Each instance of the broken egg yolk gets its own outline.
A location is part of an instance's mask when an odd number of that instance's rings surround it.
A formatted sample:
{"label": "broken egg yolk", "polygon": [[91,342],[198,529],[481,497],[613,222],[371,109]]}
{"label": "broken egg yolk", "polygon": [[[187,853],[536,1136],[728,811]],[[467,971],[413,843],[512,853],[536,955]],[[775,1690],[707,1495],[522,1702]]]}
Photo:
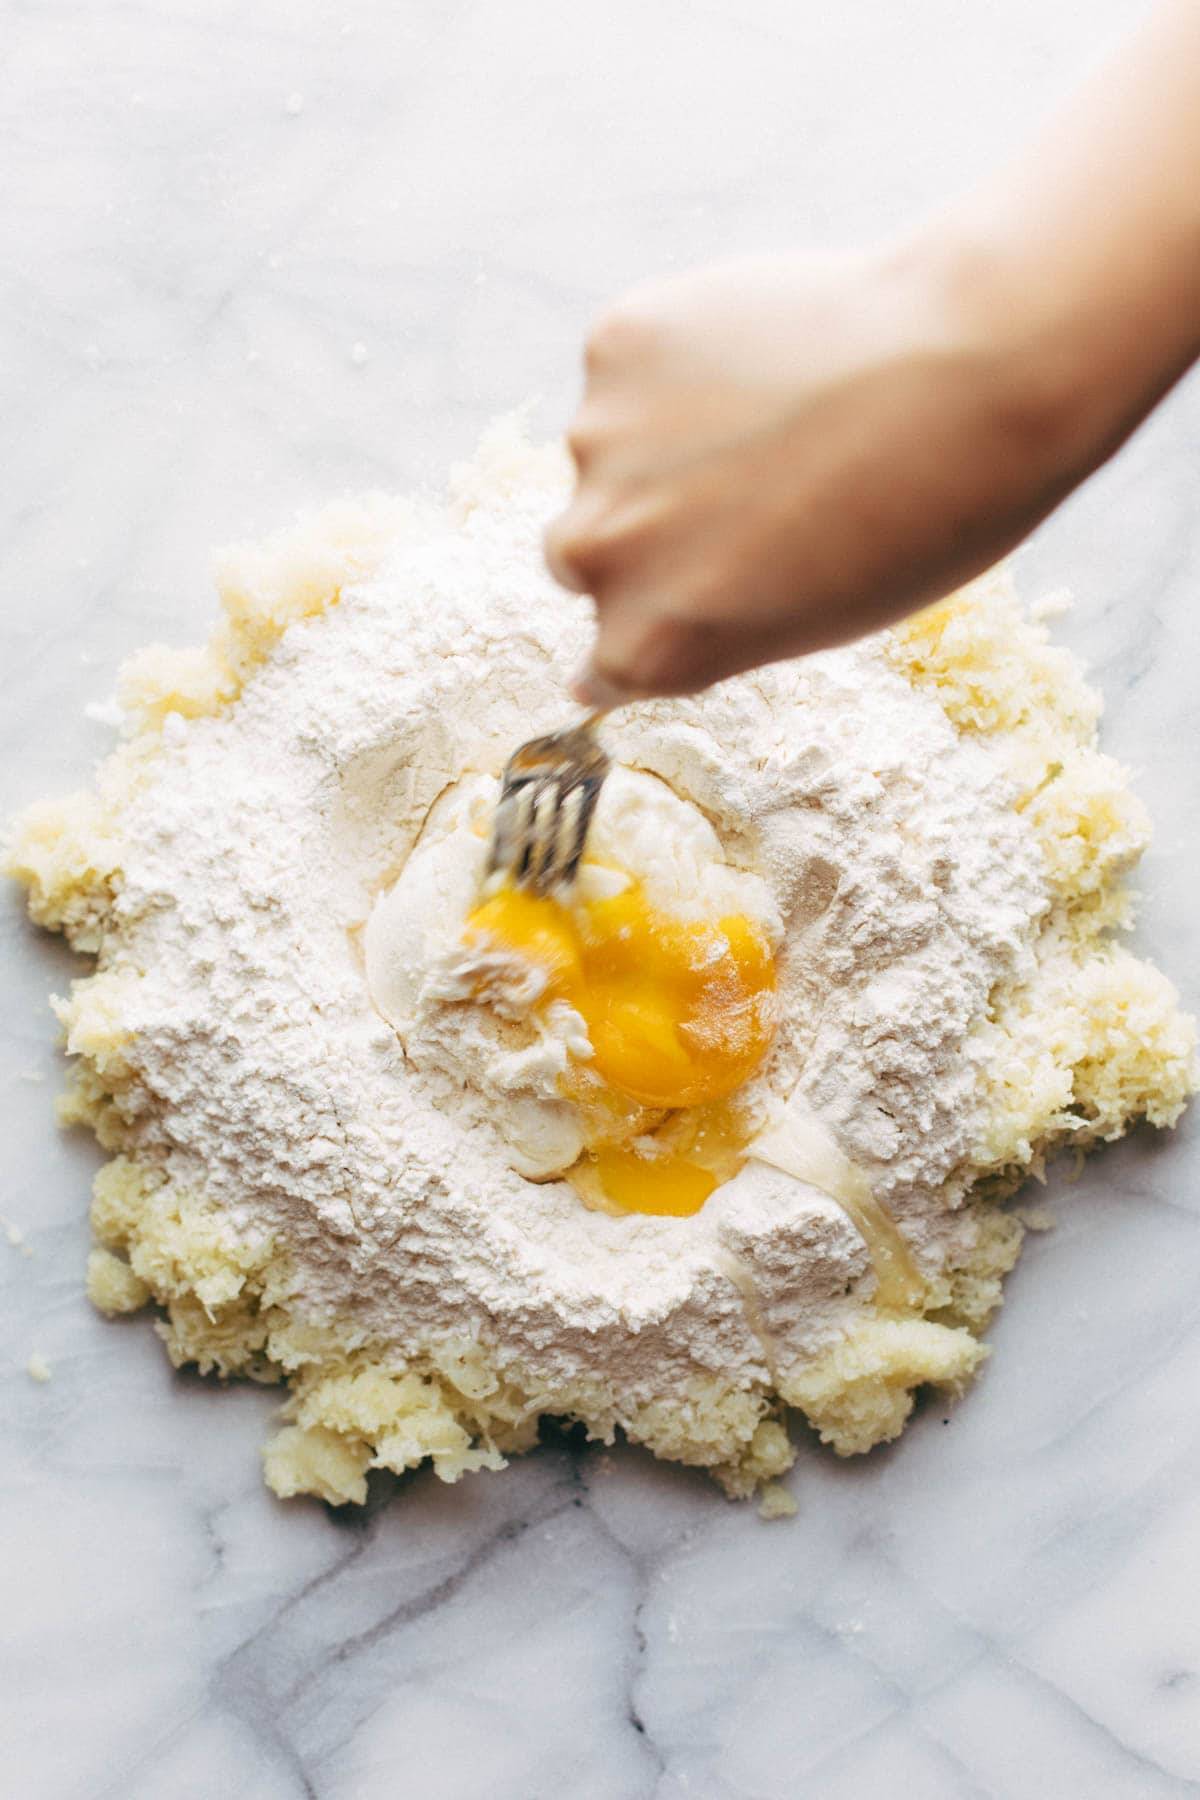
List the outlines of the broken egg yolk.
{"label": "broken egg yolk", "polygon": [[683,1108],[724,1098],[742,1084],[763,1056],[771,1037],[770,1002],[775,983],[773,954],[762,930],[746,916],[729,916],[714,922],[680,920],[653,907],[635,882],[615,896],[587,901],[568,909],[555,900],[506,887],[471,913],[467,927],[543,969],[548,980],[543,1001],[564,1000],[583,1018],[594,1051],[589,1067],[607,1084],[651,1108]]}
{"label": "broken egg yolk", "polygon": [[758,923],[740,914],[709,920],[682,920],[654,906],[636,881],[617,894],[566,904],[509,887],[485,899],[469,916],[466,928],[542,969],[547,982],[540,1005],[563,1000],[582,1017],[593,1050],[586,1069],[610,1093],[668,1116],[643,1123],[636,1143],[615,1143],[605,1130],[586,1155],[592,1170],[583,1172],[615,1209],[686,1215],[698,1210],[714,1187],[732,1171],[732,1146],[744,1142],[726,1102],[760,1063],[771,1041],[775,967],[771,946]]}
{"label": "broken egg yolk", "polygon": [[739,1170],[750,1131],[736,1101],[728,1100],[669,1113],[657,1128],[632,1143],[599,1145],[587,1151],[567,1177],[585,1202],[615,1212],[641,1212],[672,1216],[688,1216],[699,1211],[713,1190]]}

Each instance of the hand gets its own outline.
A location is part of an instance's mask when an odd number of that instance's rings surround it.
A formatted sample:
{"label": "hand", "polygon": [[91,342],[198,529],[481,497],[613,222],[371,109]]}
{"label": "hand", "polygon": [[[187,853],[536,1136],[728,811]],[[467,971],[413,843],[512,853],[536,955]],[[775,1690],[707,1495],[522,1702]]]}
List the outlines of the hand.
{"label": "hand", "polygon": [[1013,165],[905,243],[872,254],[751,260],[639,287],[601,319],[588,344],[586,392],[568,439],[578,467],[577,495],[547,535],[547,559],[561,581],[594,596],[599,629],[591,662],[576,680],[576,696],[590,705],[693,690],[746,668],[852,639],[946,593],[1010,549],[1121,442],[1200,355],[1200,14],[1194,0],[1166,0]]}
{"label": "hand", "polygon": [[592,658],[575,682],[575,695],[589,705],[691,691],[751,666],[849,641],[950,590],[1009,550],[1077,480],[1087,456],[1056,423],[1069,414],[1007,324],[986,257],[969,258],[931,236],[899,250],[863,255],[788,256],[729,264],[639,287],[601,318],[586,347],[586,392],[567,439],[579,471],[576,496],[546,534],[547,561],[561,583],[594,596],[599,629]]}

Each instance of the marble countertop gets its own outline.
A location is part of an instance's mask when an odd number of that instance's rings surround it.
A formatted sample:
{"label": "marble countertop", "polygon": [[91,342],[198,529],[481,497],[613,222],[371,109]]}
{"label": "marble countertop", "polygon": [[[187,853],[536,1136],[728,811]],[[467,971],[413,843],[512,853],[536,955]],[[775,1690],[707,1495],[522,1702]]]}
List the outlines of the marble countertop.
{"label": "marble countertop", "polygon": [[[26,1244],[0,1243],[0,1571],[5,1791],[47,1800],[431,1796],[433,1800],[844,1800],[900,1789],[922,1800],[1061,1795],[1144,1800],[1200,1792],[1200,1157],[1196,1119],[1167,1142],[1141,1134],[1049,1192],[1056,1229],[1031,1239],[992,1335],[996,1359],[961,1407],[927,1406],[900,1445],[850,1464],[801,1446],[793,1522],[765,1525],[694,1476],[633,1453],[552,1443],[505,1474],[444,1488],[426,1474],[382,1490],[361,1515],[274,1501],[260,1485],[257,1449],[275,1397],[172,1375],[146,1322],[102,1323],[82,1297],[91,1144],[55,1134],[50,1112],[60,1067],[44,994],[70,976],[70,958],[29,930],[9,893],[1,915],[3,1212]],[[583,325],[606,295],[639,274],[743,248],[847,241],[893,224],[973,177],[1022,135],[1139,10],[1132,0],[909,0],[611,0],[606,4],[407,0],[17,0],[5,10],[0,89],[4,480],[0,487],[0,812],[81,781],[107,734],[84,716],[123,654],[149,639],[193,640],[208,616],[207,551],[342,490],[436,480],[492,415],[535,393],[547,430],[568,416]],[[1159,827],[1144,873],[1143,942],[1199,1000],[1197,682],[1200,677],[1200,384],[1194,378],[1021,556],[1027,585],[1077,591],[1067,632],[1108,693],[1107,746],[1135,767]],[[53,1373],[40,1385],[25,1372],[35,1350]]]}

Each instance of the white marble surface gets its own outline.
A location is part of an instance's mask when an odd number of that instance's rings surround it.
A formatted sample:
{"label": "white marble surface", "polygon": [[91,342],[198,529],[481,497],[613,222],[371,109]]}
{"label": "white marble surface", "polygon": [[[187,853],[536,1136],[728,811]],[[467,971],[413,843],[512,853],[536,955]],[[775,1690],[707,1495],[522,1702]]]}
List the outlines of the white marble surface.
{"label": "white marble surface", "polygon": [[[353,1518],[273,1501],[259,1485],[257,1450],[273,1397],[172,1376],[145,1321],[102,1324],[81,1296],[92,1147],[55,1136],[50,1099],[60,1071],[43,995],[69,959],[28,931],[11,895],[3,913],[3,1213],[26,1233],[30,1256],[2,1241],[0,1789],[37,1800],[432,1796],[432,1800],[732,1800],[1076,1796],[1151,1799],[1200,1791],[1200,1232],[1196,1122],[1166,1143],[1141,1136],[1051,1193],[1058,1229],[1031,1242],[994,1333],[996,1360],[958,1411],[929,1406],[899,1447],[847,1465],[802,1446],[795,1522],[767,1527],[693,1477],[632,1454],[551,1445],[505,1474],[446,1489],[422,1475]],[[264,530],[332,491],[437,477],[493,412],[540,392],[547,426],[566,418],[582,324],[608,292],[640,273],[741,247],[846,239],[892,222],[980,171],[1022,133],[1138,10],[1131,0],[837,0],[609,0],[608,4],[407,0],[8,0],[0,62],[0,444],[0,811],[79,780],[105,739],[82,715],[124,652],[151,638],[194,639],[207,612],[206,551],[215,540]],[[1071,584],[1081,597],[1067,634],[1090,655],[1109,694],[1108,745],[1136,766],[1160,827],[1145,873],[1144,941],[1197,996],[1200,386],[1194,380],[1022,557],[1032,586]],[[53,1367],[48,1386],[24,1373],[35,1348]]]}

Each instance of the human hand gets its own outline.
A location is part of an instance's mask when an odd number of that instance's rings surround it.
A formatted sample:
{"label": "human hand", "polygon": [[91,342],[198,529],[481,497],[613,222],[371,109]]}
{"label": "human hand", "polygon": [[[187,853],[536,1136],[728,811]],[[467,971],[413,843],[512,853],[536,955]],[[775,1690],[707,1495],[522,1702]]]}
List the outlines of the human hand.
{"label": "human hand", "polygon": [[1200,16],[1195,0],[1164,1],[1015,163],[901,244],[859,255],[783,256],[729,264],[641,286],[603,316],[588,342],[586,391],[568,439],[579,471],[576,496],[547,534],[547,559],[560,580],[595,597],[599,632],[574,691],[587,704],[690,691],[754,665],[847,641],[943,595],[1010,549],[1080,481],[1109,456],[1200,355]]}
{"label": "human hand", "polygon": [[1077,480],[1087,455],[1065,427],[1069,413],[1008,319],[988,262],[930,234],[900,248],[871,254],[774,257],[719,266],[639,287],[601,318],[586,347],[586,391],[567,439],[579,470],[576,496],[546,534],[547,561],[560,582],[594,596],[599,629],[592,658],[575,682],[575,695],[589,705],[694,690],[754,665],[847,641],[949,591],[1009,550]]}

